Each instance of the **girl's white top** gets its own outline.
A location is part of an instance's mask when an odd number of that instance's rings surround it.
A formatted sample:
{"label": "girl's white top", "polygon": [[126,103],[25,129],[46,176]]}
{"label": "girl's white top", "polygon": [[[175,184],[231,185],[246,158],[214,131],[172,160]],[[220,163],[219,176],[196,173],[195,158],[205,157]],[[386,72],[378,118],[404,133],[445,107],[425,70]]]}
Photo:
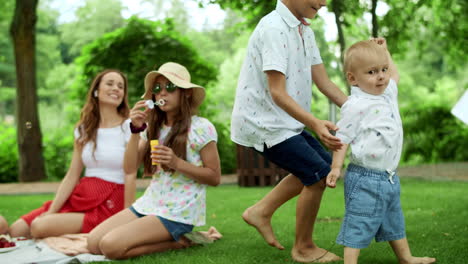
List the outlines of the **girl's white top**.
{"label": "girl's white top", "polygon": [[[161,170],[154,174],[150,185],[145,192],[133,205],[134,209],[141,214],[148,215],[156,215],[173,221],[200,226],[205,224],[206,212],[206,184],[201,184],[178,172],[170,172]],[[199,167],[203,166],[200,151],[207,144],[212,141],[217,141],[217,134],[215,128],[209,120],[193,115],[187,143],[187,162]],[[159,145],[163,144],[166,137],[170,131],[171,127],[162,127],[159,141]],[[141,133],[142,139],[148,141],[146,131]]]}
{"label": "girl's white top", "polygon": [[[93,157],[93,143],[89,142],[84,146],[81,157],[85,167],[85,177],[96,177],[111,182],[122,184],[124,183],[125,174],[123,168],[123,160],[126,147],[131,135],[131,132],[129,127],[130,119],[128,119],[118,126],[110,128],[98,128],[96,142],[97,146]],[[74,130],[75,139],[78,139],[80,132],[77,128]]]}
{"label": "girl's white top", "polygon": [[353,86],[349,98],[341,108],[341,120],[336,124],[339,128],[337,135],[344,143],[350,144],[351,150],[351,156],[350,161],[358,165],[371,169],[396,171],[401,156],[403,140],[403,135],[402,122],[399,114],[397,97],[398,93],[397,86],[394,80],[390,79],[388,86],[383,94],[379,95],[373,95],[366,93],[359,88]]}

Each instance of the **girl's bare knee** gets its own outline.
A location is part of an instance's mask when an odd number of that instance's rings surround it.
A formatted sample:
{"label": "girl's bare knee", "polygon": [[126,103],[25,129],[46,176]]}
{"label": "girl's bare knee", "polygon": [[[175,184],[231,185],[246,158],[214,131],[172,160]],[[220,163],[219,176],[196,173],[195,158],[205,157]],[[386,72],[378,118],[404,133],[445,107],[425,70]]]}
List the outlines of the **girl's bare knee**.
{"label": "girl's bare knee", "polygon": [[32,237],[37,238],[42,238],[46,236],[45,231],[46,227],[46,223],[40,219],[37,219],[37,218],[31,222],[30,231]]}
{"label": "girl's bare knee", "polygon": [[100,255],[101,253],[101,252],[99,248],[99,243],[100,241],[98,237],[97,237],[91,232],[88,237],[87,240],[87,248],[90,252],[92,254]]}
{"label": "girl's bare knee", "polygon": [[125,253],[126,249],[118,247],[116,241],[113,240],[111,236],[105,234],[99,242],[99,248],[102,254],[106,256],[109,259],[122,259],[125,257]]}

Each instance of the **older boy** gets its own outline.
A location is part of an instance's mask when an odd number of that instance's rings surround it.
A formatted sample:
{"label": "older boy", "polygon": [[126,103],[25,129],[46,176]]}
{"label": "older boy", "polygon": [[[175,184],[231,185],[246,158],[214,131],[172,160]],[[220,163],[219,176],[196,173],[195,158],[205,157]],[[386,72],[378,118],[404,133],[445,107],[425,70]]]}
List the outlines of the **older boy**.
{"label": "older boy", "polygon": [[316,139],[303,129],[307,127],[312,129],[326,146],[333,150],[339,149],[342,145],[339,139],[328,132],[338,128],[331,122],[317,119],[310,111],[312,95],[311,87],[313,80],[321,92],[340,106],[348,99],[329,78],[323,65],[314,35],[304,18],[313,19],[320,8],[326,4],[325,0],[285,0],[277,2],[276,9],[262,19],[257,26],[249,41],[247,55],[240,73],[231,123],[231,139],[238,144],[253,148],[270,160],[291,173],[260,201],[245,211],[242,216],[247,223],[255,227],[269,244],[279,249],[285,249],[276,239],[270,223],[272,215],[283,203],[300,194],[296,211],[296,239],[291,253],[294,260],[300,262],[309,262],[320,259],[321,263],[340,259],[336,255],[316,246],[312,239],[313,228],[325,186],[325,178],[330,169],[331,158]]}
{"label": "older boy", "polygon": [[360,249],[368,246],[374,237],[377,242],[388,240],[401,264],[424,264],[436,262],[434,258],[424,258],[412,257],[405,234],[404,219],[400,203],[400,184],[398,176],[395,172],[401,155],[403,136],[402,124],[398,109],[397,94],[398,72],[387,50],[385,40],[381,38],[373,40],[361,41],[351,46],[345,54],[345,71],[348,82],[352,85],[351,95],[348,101],[344,104],[341,112],[342,118],[338,123],[341,129],[337,132],[337,136],[345,143],[343,148],[334,152],[333,157],[332,169],[327,178],[327,186],[334,188],[339,177],[348,145],[350,144],[352,153],[345,180],[345,193],[346,213],[340,232],[336,242],[345,246],[344,253],[344,264],[357,263]]}

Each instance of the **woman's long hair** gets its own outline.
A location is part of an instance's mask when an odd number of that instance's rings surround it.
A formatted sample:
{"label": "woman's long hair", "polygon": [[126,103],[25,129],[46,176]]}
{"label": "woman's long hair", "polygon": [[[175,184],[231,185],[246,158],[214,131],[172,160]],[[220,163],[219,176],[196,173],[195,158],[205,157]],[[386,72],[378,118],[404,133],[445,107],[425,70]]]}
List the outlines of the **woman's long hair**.
{"label": "woman's long hair", "polygon": [[[188,89],[178,88],[180,91],[180,108],[172,127],[164,141],[164,145],[172,149],[176,156],[186,161],[187,140],[191,124],[191,118],[194,113],[193,104],[193,97],[188,95]],[[156,107],[150,114],[148,119],[149,123],[147,131],[147,136],[148,140],[159,139],[161,129],[167,117],[165,112]],[[144,175],[150,175],[154,174],[156,168],[151,163],[150,145],[146,144],[143,161],[144,165]],[[168,171],[174,171],[163,165],[162,168]]]}
{"label": "woman's long hair", "polygon": [[101,120],[99,106],[99,101],[98,97],[95,97],[94,94],[98,89],[103,77],[108,73],[112,72],[116,72],[123,78],[124,82],[124,96],[121,104],[117,107],[117,111],[119,115],[123,117],[123,121],[128,118],[129,114],[129,108],[127,95],[128,91],[128,81],[125,75],[121,72],[117,70],[113,69],[108,69],[99,73],[94,79],[88,91],[85,104],[81,111],[80,119],[75,126],[79,132],[79,136],[76,142],[78,143],[79,147],[83,147],[86,143],[91,142],[93,143],[93,156],[96,149],[96,145],[97,131]]}

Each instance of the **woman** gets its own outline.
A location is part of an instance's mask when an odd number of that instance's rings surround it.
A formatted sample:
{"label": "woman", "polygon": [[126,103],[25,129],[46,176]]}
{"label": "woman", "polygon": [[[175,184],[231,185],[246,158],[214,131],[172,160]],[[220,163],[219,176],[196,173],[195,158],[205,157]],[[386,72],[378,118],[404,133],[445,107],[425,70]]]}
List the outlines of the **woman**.
{"label": "woman", "polygon": [[[46,202],[40,207],[23,216],[11,225],[9,232],[11,236],[16,237],[21,236],[39,238],[74,233],[88,233],[97,225],[133,202],[135,194],[135,174],[125,174],[123,168],[123,159],[126,146],[131,134],[128,121],[129,110],[127,96],[127,79],[122,73],[116,70],[105,70],[95,77],[88,92],[86,102],[81,111],[81,117],[75,128],[74,134],[75,138],[73,155],[70,166],[58,189],[54,199]],[[85,168],[84,177],[80,178],[82,173]]]}

